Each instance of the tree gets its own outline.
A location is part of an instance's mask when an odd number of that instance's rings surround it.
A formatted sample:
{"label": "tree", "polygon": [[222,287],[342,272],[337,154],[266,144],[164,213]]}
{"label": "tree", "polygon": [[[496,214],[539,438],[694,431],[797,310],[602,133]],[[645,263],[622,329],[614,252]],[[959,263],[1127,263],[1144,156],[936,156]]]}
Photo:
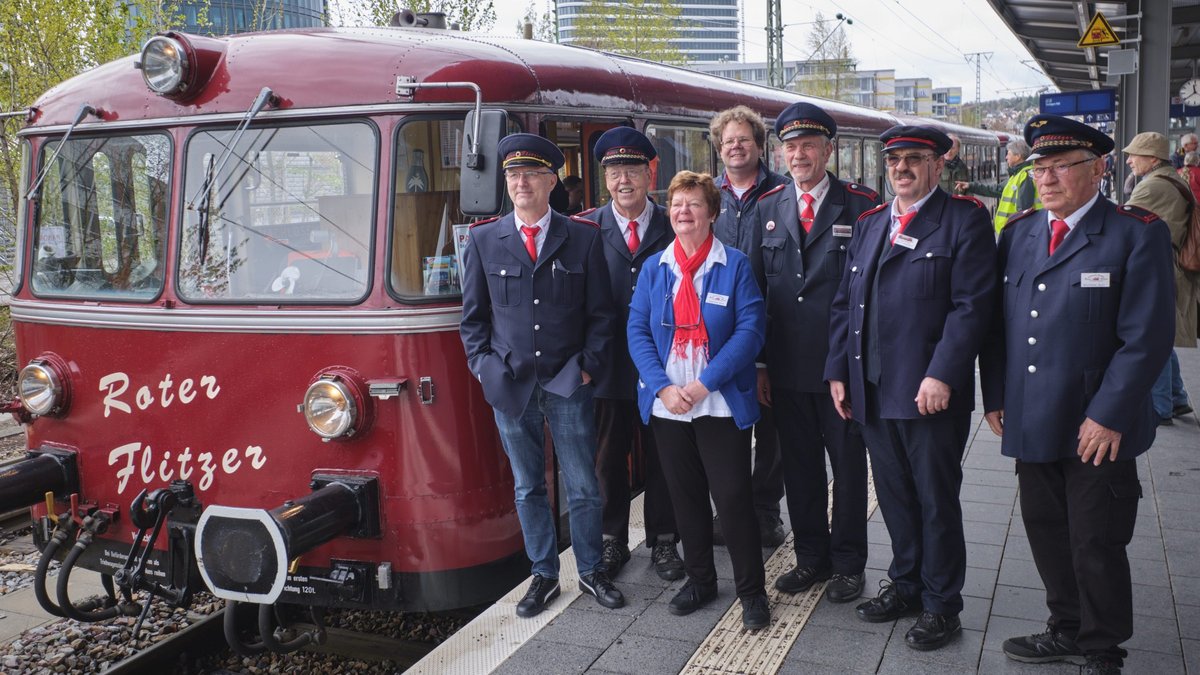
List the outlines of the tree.
{"label": "tree", "polygon": [[531,24],[533,28],[533,39],[548,42],[557,42],[557,33],[553,16],[549,10],[538,14],[534,0],[530,0],[526,7],[523,19],[517,23],[517,33],[523,36],[525,23]]}
{"label": "tree", "polygon": [[851,93],[847,89],[847,85],[856,69],[856,62],[852,55],[851,44],[840,19],[833,23],[818,11],[807,39],[807,45],[810,51],[808,60],[797,65],[802,71],[798,78],[796,90],[803,93],[831,99],[852,101]]}
{"label": "tree", "polygon": [[574,44],[664,63],[682,65],[687,63],[687,57],[673,44],[685,36],[685,22],[680,19],[682,9],[668,0],[591,0],[575,18]]}
{"label": "tree", "polygon": [[446,14],[447,24],[457,24],[463,31],[485,31],[491,29],[497,19],[493,0],[330,0],[330,12],[337,17],[332,23],[339,25],[366,25],[387,26],[395,13],[406,8],[416,13],[440,12]]}

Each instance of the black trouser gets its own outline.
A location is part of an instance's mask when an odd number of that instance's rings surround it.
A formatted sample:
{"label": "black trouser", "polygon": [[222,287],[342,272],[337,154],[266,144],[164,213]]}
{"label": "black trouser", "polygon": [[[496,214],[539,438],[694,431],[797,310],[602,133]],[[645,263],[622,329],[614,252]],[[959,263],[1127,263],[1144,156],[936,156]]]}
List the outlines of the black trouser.
{"label": "black trouser", "polygon": [[738,597],[746,597],[764,593],[765,577],[759,530],[753,507],[750,462],[750,429],[739,430],[731,418],[702,416],[688,423],[653,417],[651,422],[669,489],[681,540],[686,570],[690,579],[706,586],[717,582],[713,553],[712,514],[709,498],[710,491],[722,524],[722,531],[732,562]]}
{"label": "black trouser", "polygon": [[754,510],[760,519],[778,520],[780,515],[780,503],[785,493],[780,454],[780,444],[773,413],[770,408],[763,406],[761,410],[761,417],[754,427],[754,461],[752,477]]}
{"label": "black trouser", "polygon": [[[839,416],[828,392],[810,393],[772,389],[772,407],[777,419],[784,479],[797,565],[851,575],[863,572],[868,554],[866,517],[867,485],[866,448],[858,425]],[[828,493],[825,459],[827,450],[833,474],[833,496],[832,527],[827,515]]]}
{"label": "black trouser", "polygon": [[661,467],[653,435],[649,426],[642,424],[636,400],[609,399],[597,398],[595,404],[598,445],[596,461],[596,472],[604,504],[603,513],[603,533],[627,545],[631,496],[629,462],[635,439],[639,440],[643,452],[645,480],[643,505],[647,547],[652,547],[658,535],[675,535],[676,529],[668,488]]}
{"label": "black trouser", "polygon": [[1126,653],[1117,646],[1133,635],[1133,619],[1131,579],[1126,547],[1132,538],[1141,490],[1135,460],[1105,462],[1098,467],[1073,458],[1049,463],[1018,462],[1021,511],[1035,563],[1045,586],[1051,625],[1073,637],[1084,652],[1124,657]]}
{"label": "black trouser", "polygon": [[878,500],[892,542],[893,560],[888,574],[905,599],[919,598],[925,610],[947,615],[957,615],[963,608],[961,593],[965,578],[966,556],[961,506],[959,496],[962,480],[961,463],[970,429],[970,413],[940,414],[918,419],[879,419],[878,388],[867,384],[868,409],[863,433],[870,455]]}

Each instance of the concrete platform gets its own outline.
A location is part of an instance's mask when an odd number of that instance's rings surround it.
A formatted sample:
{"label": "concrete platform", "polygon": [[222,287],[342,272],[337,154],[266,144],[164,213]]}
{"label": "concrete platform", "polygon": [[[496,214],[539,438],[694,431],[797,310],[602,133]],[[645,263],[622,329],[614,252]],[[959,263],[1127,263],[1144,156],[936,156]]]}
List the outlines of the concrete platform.
{"label": "concrete platform", "polygon": [[[905,646],[904,635],[916,619],[908,618],[885,624],[866,624],[855,617],[853,604],[831,604],[815,593],[808,611],[797,613],[785,605],[796,602],[771,590],[773,625],[754,637],[741,631],[728,554],[721,546],[716,549],[720,591],[718,602],[687,617],[670,616],[665,607],[683,582],[660,582],[650,567],[649,550],[639,545],[616,581],[628,600],[625,608],[608,611],[574,590],[573,560],[564,561],[563,595],[543,615],[531,620],[516,619],[510,612],[524,590],[524,583],[488,617],[460,633],[466,640],[450,640],[410,671],[419,673],[490,672],[514,675],[537,673],[877,673],[1006,673],[1078,674],[1081,667],[1067,664],[1025,665],[1008,660],[1000,650],[1005,638],[1043,631],[1047,617],[1043,588],[1032,559],[1020,516],[1013,462],[1000,455],[998,440],[978,415],[964,461],[963,506],[968,553],[962,636],[936,652],[917,652]],[[1129,552],[1134,579],[1135,633],[1129,643],[1125,672],[1164,675],[1200,672],[1200,446],[1200,425],[1195,412],[1160,430],[1154,447],[1138,461],[1144,494]],[[866,594],[874,594],[890,562],[889,539],[880,513],[875,509],[869,520],[870,553],[866,573]],[[1194,403],[1200,403],[1200,350],[1177,350]],[[764,550],[769,586],[781,564],[791,566],[790,539],[776,555]],[[741,633],[737,659],[722,659],[719,651],[732,648],[729,632]],[[508,627],[504,639],[493,639],[488,620]],[[640,521],[632,528],[640,536]]]}

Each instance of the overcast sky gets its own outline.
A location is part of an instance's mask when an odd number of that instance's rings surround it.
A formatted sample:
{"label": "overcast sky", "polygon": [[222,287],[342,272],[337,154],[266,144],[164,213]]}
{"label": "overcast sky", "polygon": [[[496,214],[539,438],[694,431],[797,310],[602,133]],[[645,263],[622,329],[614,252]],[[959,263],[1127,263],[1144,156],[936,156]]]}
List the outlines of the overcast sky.
{"label": "overcast sky", "polygon": [[[975,100],[975,66],[967,63],[966,55],[975,52],[991,52],[991,57],[983,57],[980,81],[982,100],[1036,93],[1040,87],[1053,86],[985,0],[781,0],[785,60],[807,59],[808,25],[787,25],[811,22],[818,11],[830,19],[840,12],[853,20],[853,25],[845,25],[859,69],[895,69],[897,78],[931,76],[934,87],[962,86],[964,103]],[[766,61],[766,0],[741,0],[745,27],[744,61]],[[523,16],[530,0],[494,0],[498,18],[494,31],[509,34]],[[546,0],[533,0],[542,11],[553,4]]]}

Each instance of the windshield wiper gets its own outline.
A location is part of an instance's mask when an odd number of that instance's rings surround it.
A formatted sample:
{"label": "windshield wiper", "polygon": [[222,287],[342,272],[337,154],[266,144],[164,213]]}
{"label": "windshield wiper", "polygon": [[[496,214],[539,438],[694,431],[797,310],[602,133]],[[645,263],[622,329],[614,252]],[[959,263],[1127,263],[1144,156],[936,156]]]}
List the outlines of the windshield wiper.
{"label": "windshield wiper", "polygon": [[207,193],[215,176],[219,175],[232,155],[235,148],[251,122],[258,113],[270,102],[273,106],[278,104],[279,100],[269,87],[263,87],[256,99],[239,125],[235,130],[233,138],[219,157],[214,171],[209,173],[206,177],[204,183],[188,203],[188,210],[195,210],[197,200]]}
{"label": "windshield wiper", "polygon": [[65,146],[73,131],[89,114],[100,117],[99,111],[89,103],[83,103],[80,107],[74,119],[63,136],[50,159],[46,162],[32,187],[26,197],[27,201],[32,201],[36,199],[39,190],[55,161]]}
{"label": "windshield wiper", "polygon": [[[198,219],[198,254],[199,264],[203,265],[206,259],[209,242],[209,233],[210,205],[211,187],[204,194],[199,206]],[[205,186],[211,186],[213,180],[214,172],[215,157],[210,155],[205,178]]]}

